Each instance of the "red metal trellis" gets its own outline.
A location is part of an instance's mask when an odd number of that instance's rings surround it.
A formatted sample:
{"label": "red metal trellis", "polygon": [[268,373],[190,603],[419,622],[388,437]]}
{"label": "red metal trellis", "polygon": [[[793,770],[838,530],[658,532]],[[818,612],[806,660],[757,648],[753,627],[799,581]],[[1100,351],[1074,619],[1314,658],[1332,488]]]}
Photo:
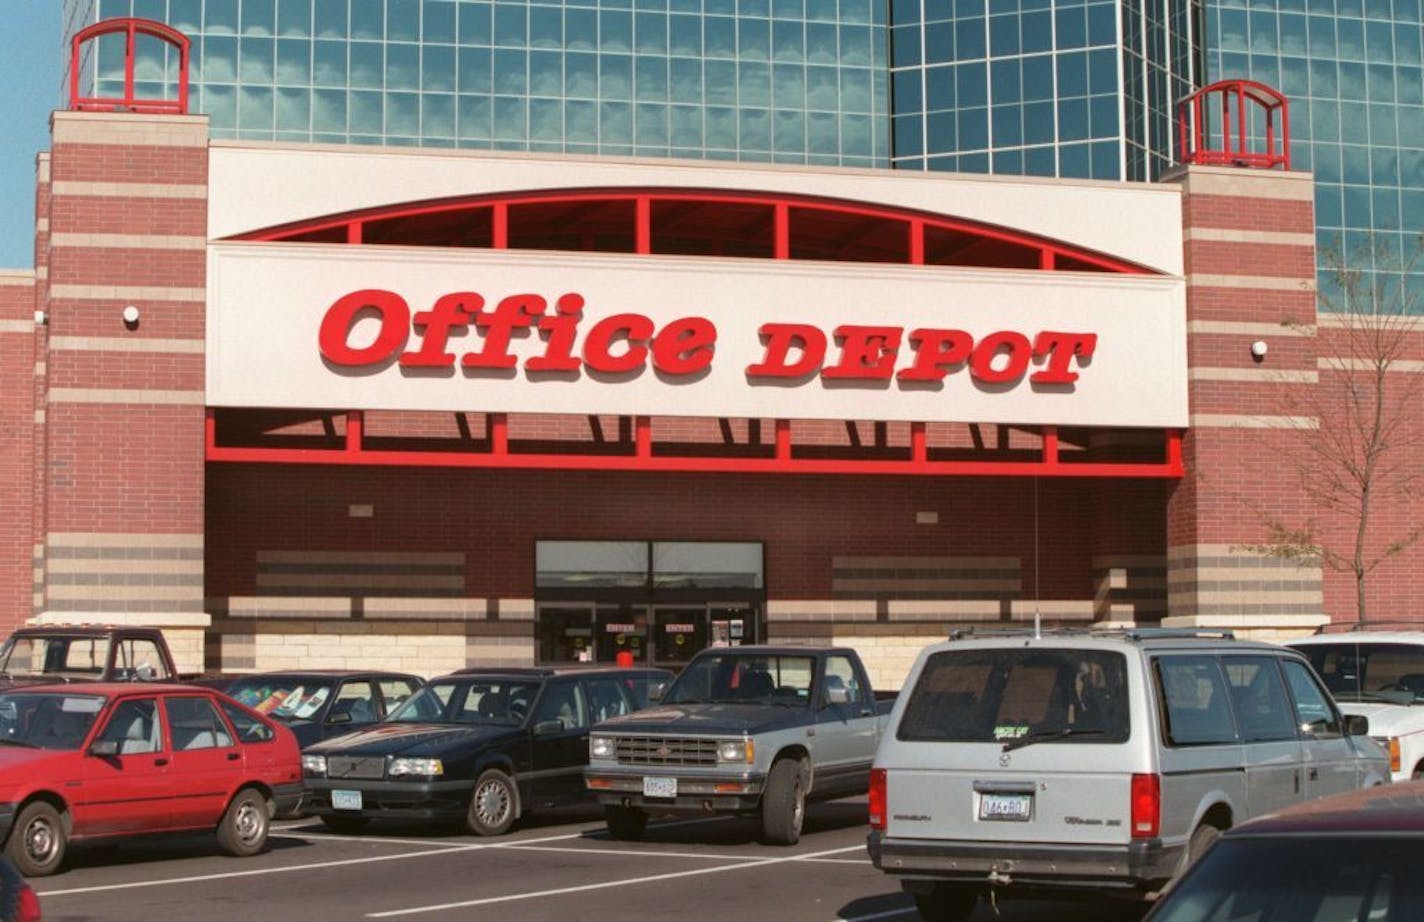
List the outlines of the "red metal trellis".
{"label": "red metal trellis", "polygon": [[[80,31],[72,40],[70,70],[70,110],[97,111],[125,111],[176,114],[187,114],[188,108],[190,55],[190,41],[183,33],[163,23],[141,18],[114,18],[100,21]],[[124,95],[120,97],[82,96],[80,92],[81,68],[81,49],[88,42],[104,35],[125,33]],[[148,34],[175,47],[179,56],[177,99],[144,99],[137,97],[135,71],[137,37]]]}
{"label": "red metal trellis", "polygon": [[[1178,141],[1182,162],[1187,164],[1230,165],[1267,169],[1279,167],[1289,171],[1289,104],[1286,97],[1267,85],[1252,80],[1225,80],[1204,87],[1180,102],[1178,108]],[[1250,150],[1252,111],[1261,118],[1264,150]]]}

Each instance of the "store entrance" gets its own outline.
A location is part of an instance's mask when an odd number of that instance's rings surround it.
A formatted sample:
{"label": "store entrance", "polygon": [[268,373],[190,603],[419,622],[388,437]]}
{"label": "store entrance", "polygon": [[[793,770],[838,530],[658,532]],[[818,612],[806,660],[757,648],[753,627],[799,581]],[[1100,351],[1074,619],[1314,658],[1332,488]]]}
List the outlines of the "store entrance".
{"label": "store entrance", "polygon": [[677,668],[708,646],[734,646],[758,642],[762,635],[759,605],[743,602],[716,602],[667,604],[601,603],[558,603],[540,604],[536,621],[538,660],[541,665],[572,663],[618,663],[620,653],[626,653],[637,665],[653,665]]}

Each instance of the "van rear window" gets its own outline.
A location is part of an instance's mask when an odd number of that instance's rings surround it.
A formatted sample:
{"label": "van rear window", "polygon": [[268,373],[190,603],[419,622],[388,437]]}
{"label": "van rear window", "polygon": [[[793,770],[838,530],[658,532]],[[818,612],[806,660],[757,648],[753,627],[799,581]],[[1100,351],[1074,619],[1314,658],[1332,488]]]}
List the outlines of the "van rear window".
{"label": "van rear window", "polygon": [[1088,743],[1117,743],[1128,739],[1129,727],[1125,657],[1117,652],[1073,649],[946,650],[930,655],[912,691],[896,733],[904,741],[1005,742],[1029,736],[1049,741],[1059,733],[1064,740]]}

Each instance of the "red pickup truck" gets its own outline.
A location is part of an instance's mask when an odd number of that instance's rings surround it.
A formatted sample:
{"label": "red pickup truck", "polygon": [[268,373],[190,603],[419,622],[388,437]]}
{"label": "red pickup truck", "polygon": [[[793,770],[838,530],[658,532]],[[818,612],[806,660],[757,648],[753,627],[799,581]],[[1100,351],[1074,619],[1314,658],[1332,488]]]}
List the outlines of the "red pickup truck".
{"label": "red pickup truck", "polygon": [[180,679],[171,652],[160,629],[149,627],[82,624],[19,627],[0,647],[0,688],[25,684],[69,682],[174,681]]}

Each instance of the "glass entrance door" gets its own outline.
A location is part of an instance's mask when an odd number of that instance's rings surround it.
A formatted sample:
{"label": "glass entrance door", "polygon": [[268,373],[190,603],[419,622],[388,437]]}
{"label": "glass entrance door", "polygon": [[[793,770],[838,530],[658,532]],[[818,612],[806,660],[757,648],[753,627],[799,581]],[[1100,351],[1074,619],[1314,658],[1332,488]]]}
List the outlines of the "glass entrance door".
{"label": "glass entrance door", "polygon": [[648,607],[640,604],[598,604],[596,611],[594,649],[596,662],[610,664],[617,663],[620,652],[631,654],[632,662],[640,664],[647,661]]}
{"label": "glass entrance door", "polygon": [[686,663],[693,655],[707,646],[709,633],[708,628],[707,607],[703,605],[686,605],[682,606],[653,606],[653,657],[656,665],[676,665]]}
{"label": "glass entrance door", "polygon": [[590,603],[569,604],[558,603],[541,605],[538,610],[536,626],[538,662],[547,663],[587,662],[593,659],[593,639],[594,605]]}

